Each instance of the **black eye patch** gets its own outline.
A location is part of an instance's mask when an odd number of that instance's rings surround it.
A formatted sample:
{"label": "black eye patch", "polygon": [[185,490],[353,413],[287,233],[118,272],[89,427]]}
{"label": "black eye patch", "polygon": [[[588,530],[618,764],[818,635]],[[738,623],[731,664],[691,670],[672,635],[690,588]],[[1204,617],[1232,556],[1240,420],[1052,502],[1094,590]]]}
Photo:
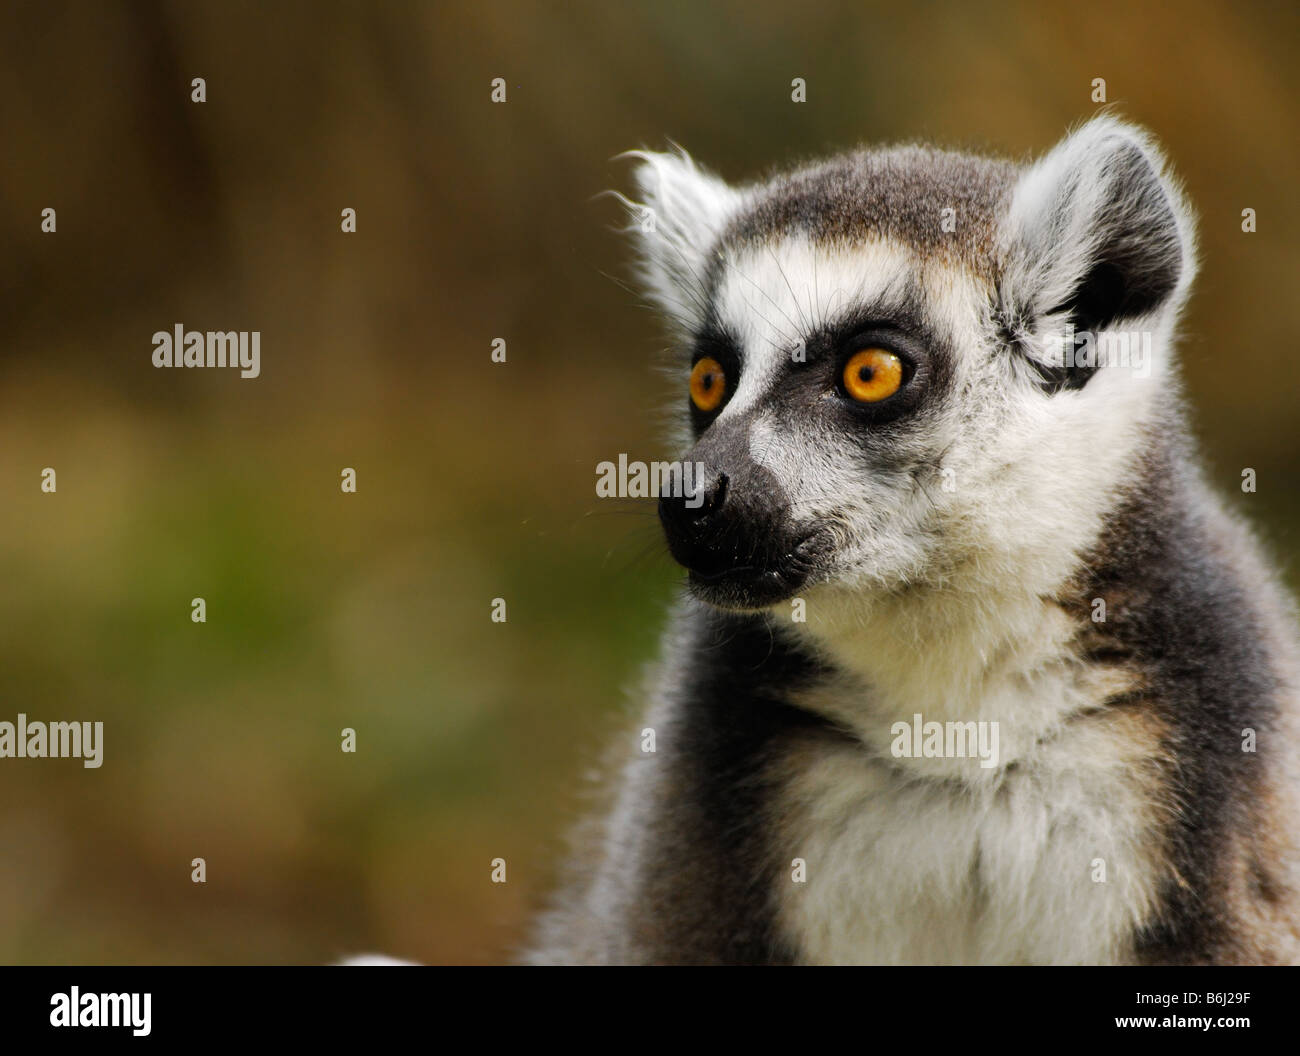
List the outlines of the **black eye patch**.
{"label": "black eye patch", "polygon": [[[952,372],[950,351],[933,335],[915,297],[898,305],[846,313],[816,330],[805,345],[810,383],[839,394],[839,405],[832,411],[844,420],[846,428],[875,429],[911,415],[944,389]],[[896,394],[878,403],[863,403],[847,398],[843,393],[842,371],[853,355],[868,348],[881,348],[896,355],[903,362],[903,383]],[[791,382],[800,371],[800,363],[793,364]]]}
{"label": "black eye patch", "polygon": [[696,336],[691,348],[690,366],[707,357],[717,361],[723,371],[726,388],[726,393],[721,403],[710,411],[703,411],[688,398],[693,428],[698,437],[726,406],[739,383],[742,366],[739,344],[731,334],[721,327],[712,326]]}

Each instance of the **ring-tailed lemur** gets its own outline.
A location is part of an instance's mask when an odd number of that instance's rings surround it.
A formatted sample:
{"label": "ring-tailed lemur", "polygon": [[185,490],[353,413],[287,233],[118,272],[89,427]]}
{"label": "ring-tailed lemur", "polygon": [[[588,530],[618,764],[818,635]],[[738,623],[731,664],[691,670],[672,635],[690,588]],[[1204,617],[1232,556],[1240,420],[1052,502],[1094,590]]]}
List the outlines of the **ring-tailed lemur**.
{"label": "ring-tailed lemur", "polygon": [[1195,269],[1192,219],[1150,138],[1106,115],[1092,120],[1028,167],[914,146],[850,154],[737,189],[700,170],[684,153],[640,153],[635,204],[645,288],[675,328],[694,444],[684,458],[703,465],[702,501],[659,500],[670,549],[690,575],[641,723],[625,741],[612,810],[594,821],[529,959],[537,962],[1232,963],[1300,960],[1297,637],[1292,608],[1248,531],[1210,492],[1185,427],[1172,351],[1175,324]]}

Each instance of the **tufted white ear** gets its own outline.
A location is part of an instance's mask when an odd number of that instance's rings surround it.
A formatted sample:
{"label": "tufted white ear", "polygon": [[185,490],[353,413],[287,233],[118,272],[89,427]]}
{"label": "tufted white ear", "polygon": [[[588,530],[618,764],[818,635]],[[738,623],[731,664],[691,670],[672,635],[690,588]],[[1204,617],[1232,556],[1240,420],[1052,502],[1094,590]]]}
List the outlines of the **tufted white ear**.
{"label": "tufted white ear", "polygon": [[1000,299],[1022,338],[1039,329],[1072,323],[1077,331],[1099,332],[1119,322],[1157,315],[1170,322],[1180,306],[1195,271],[1194,229],[1191,215],[1176,185],[1166,173],[1161,155],[1145,132],[1106,115],[1087,122],[1026,171],[1015,187],[1003,235],[1004,265]]}
{"label": "tufted white ear", "polygon": [[634,180],[638,202],[617,194],[629,212],[628,231],[638,243],[640,251],[639,277],[645,293],[679,330],[687,334],[698,332],[705,321],[706,294],[704,285],[709,254],[727,221],[735,214],[743,195],[719,178],[698,167],[683,149],[670,153],[632,151],[620,156],[638,159]]}

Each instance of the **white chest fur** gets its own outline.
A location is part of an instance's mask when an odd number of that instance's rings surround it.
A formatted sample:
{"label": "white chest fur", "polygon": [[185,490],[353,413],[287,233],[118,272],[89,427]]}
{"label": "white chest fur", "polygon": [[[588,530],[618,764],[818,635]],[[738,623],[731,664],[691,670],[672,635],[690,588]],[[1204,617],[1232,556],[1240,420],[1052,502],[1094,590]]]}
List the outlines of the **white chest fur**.
{"label": "white chest fur", "polygon": [[781,928],[802,961],[812,963],[1026,963],[1043,964],[1114,963],[1130,959],[1133,929],[1149,915],[1164,856],[1157,834],[1161,807],[1152,727],[1144,714],[1099,714],[1077,718],[1010,767],[981,782],[918,773],[908,760],[885,759],[850,741],[818,741],[791,758],[780,809],[785,860],[804,859],[806,880],[795,883],[793,869],[778,879]]}

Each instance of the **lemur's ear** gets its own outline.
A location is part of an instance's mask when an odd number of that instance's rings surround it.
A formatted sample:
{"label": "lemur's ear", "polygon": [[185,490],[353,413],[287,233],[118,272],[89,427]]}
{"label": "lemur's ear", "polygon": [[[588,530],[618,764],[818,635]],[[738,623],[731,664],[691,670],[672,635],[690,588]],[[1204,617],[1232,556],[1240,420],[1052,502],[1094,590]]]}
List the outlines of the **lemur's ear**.
{"label": "lemur's ear", "polygon": [[1166,174],[1160,153],[1142,131],[1105,115],[1088,122],[1025,171],[1014,190],[1003,237],[1004,262],[1001,297],[1005,309],[1014,315],[1019,335],[1072,322],[1076,330],[1098,332],[1122,320],[1135,319],[1179,305],[1195,269],[1193,223],[1179,191]]}
{"label": "lemur's ear", "polygon": [[704,323],[704,282],[708,257],[727,220],[733,215],[741,199],[740,193],[696,165],[683,150],[670,153],[633,151],[621,156],[638,159],[634,177],[638,202],[619,196],[630,213],[628,229],[640,247],[640,278],[646,294],[684,333],[696,333]]}

